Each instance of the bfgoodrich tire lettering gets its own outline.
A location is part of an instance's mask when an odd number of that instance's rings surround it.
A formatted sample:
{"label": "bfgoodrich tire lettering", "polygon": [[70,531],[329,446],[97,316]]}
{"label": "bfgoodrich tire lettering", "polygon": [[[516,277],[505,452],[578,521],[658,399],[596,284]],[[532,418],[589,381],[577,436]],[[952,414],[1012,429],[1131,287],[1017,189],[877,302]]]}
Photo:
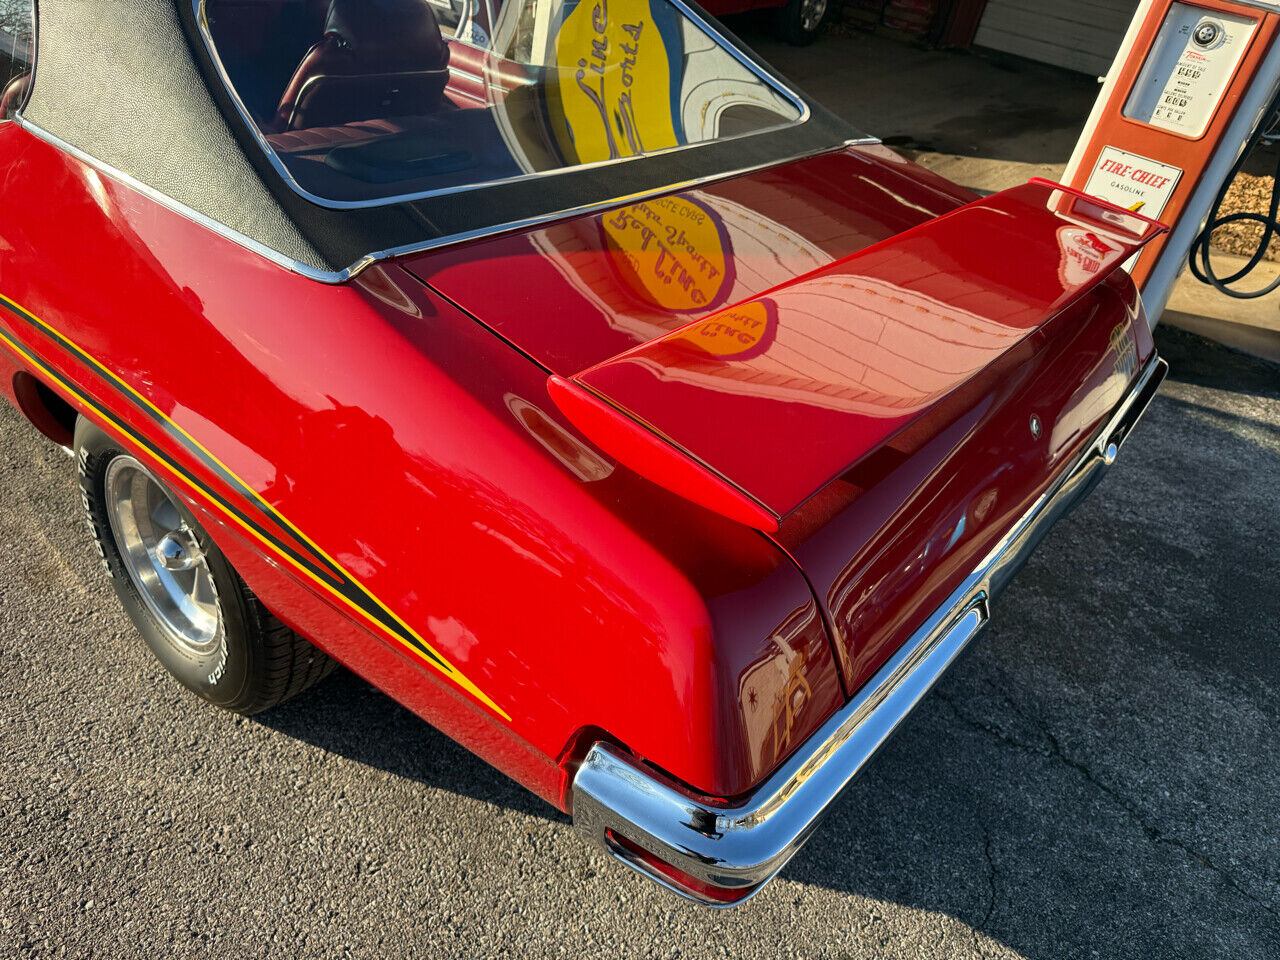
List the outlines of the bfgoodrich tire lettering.
{"label": "bfgoodrich tire lettering", "polygon": [[[252,593],[186,507],[159,478],[109,435],[82,418],[76,426],[75,443],[82,499],[90,530],[118,597],[151,650],[171,674],[193,692],[217,705],[246,715],[267,709],[298,693],[332,672],[335,662],[273,616]],[[201,629],[175,630],[174,621],[187,625],[180,612],[170,616],[157,604],[154,572],[138,561],[144,553],[134,527],[121,534],[120,475],[129,475],[137,488],[148,487],[155,501],[182,534],[191,558],[200,563],[203,586],[195,621]],[[109,481],[116,499],[113,506],[108,491]]]}

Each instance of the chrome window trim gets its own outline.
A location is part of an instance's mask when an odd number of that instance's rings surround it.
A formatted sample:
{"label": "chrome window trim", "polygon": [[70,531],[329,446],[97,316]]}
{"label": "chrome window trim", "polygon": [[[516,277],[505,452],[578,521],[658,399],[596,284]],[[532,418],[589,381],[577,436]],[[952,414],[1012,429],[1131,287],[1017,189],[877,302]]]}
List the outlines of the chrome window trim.
{"label": "chrome window trim", "polygon": [[747,57],[716,28],[681,0],[666,0],[703,30],[737,61],[800,111],[800,116],[795,120],[743,134],[658,150],[631,157],[563,167],[553,170],[531,172],[481,183],[417,192],[359,201],[342,201],[325,198],[308,191],[297,182],[259,128],[239,96],[218,54],[210,32],[205,10],[206,0],[192,0],[195,19],[205,50],[224,88],[253,139],[264,152],[274,170],[293,191],[311,203],[331,209],[360,209],[385,206],[438,196],[470,192],[488,187],[610,166],[658,157],[678,151],[694,150],[710,144],[728,142],[805,124],[813,115],[802,97],[783,83],[781,78],[772,76]]}
{"label": "chrome window trim", "polygon": [[[1074,460],[945,601],[861,689],[745,800],[729,808],[702,803],[658,778],[620,749],[603,741],[592,745],[572,784],[574,826],[621,862],[678,894],[708,906],[725,907],[743,903],[777,873],[812,834],[828,808],[987,623],[991,604],[1053,525],[1092,490],[1151,401],[1167,371],[1167,363],[1154,354],[1109,418]],[[608,837],[611,830],[689,875],[725,891],[744,891],[740,899],[727,903],[685,891]]]}
{"label": "chrome window trim", "polygon": [[[659,195],[694,188],[721,180],[743,175],[802,158],[784,158],[659,187],[653,189],[520,220],[508,222],[367,253],[342,269],[326,270],[313,267],[258,241],[179,201],[74,146],[27,119],[19,111],[12,119],[27,132],[112,179],[136,191],[176,213],[294,273],[324,284],[340,284],[351,280],[372,264],[393,258],[489,237],[508,232],[529,229],[551,222],[592,214],[621,204],[638,202]],[[835,149],[880,143],[877,137],[848,140]]]}

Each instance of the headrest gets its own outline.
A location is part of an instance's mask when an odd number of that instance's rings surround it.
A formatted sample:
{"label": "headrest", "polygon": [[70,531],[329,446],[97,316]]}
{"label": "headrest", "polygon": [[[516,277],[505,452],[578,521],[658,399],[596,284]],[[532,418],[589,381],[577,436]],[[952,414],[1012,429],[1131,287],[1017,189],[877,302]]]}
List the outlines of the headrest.
{"label": "headrest", "polygon": [[325,23],[325,34],[336,36],[353,48],[365,46],[436,50],[443,41],[436,17],[426,0],[331,0]]}

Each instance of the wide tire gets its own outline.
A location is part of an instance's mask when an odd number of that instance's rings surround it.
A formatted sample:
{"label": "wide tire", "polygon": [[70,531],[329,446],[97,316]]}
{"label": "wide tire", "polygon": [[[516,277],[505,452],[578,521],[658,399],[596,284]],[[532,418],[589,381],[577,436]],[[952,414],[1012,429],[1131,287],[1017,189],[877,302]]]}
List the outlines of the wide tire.
{"label": "wide tire", "polygon": [[236,713],[251,714],[273,707],[308,688],[332,672],[336,662],[273,616],[251,591],[179,498],[146,466],[96,426],[81,418],[77,423],[74,442],[87,521],[117,596],[153,653],[177,680],[207,701]]}
{"label": "wide tire", "polygon": [[779,38],[790,44],[797,46],[811,45],[821,34],[823,25],[831,5],[829,0],[788,0],[786,5],[776,10],[774,16],[774,29]]}

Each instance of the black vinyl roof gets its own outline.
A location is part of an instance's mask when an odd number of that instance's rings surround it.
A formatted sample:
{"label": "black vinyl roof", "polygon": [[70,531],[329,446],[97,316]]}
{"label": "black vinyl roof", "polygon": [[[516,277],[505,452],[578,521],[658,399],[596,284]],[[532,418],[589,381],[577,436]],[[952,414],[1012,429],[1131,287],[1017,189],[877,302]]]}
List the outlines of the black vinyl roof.
{"label": "black vinyl roof", "polygon": [[[314,204],[295,192],[274,169],[234,106],[207,52],[196,22],[198,0],[40,0],[35,80],[22,120],[112,171],[118,171],[173,202],[223,226],[295,269],[324,280],[339,280],[374,259],[570,213],[837,148],[848,141],[868,139],[808,99],[809,117],[801,123],[735,140],[715,141],[602,167],[590,167],[427,198],[371,207],[339,209]],[[734,43],[754,63],[760,60]]]}

